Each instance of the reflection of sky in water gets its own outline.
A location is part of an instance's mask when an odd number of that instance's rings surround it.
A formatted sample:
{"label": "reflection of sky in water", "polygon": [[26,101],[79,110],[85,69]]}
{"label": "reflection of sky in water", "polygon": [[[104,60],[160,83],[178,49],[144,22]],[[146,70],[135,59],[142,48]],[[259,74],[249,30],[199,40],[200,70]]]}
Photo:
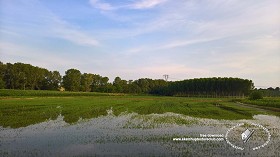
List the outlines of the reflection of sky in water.
{"label": "reflection of sky in water", "polygon": [[[31,125],[27,127],[15,129],[5,128],[0,127],[0,156],[6,156],[10,155],[15,156],[58,156],[101,155],[109,156],[113,155],[144,156],[149,156],[153,155],[158,156],[184,155],[199,156],[239,156],[243,155],[258,156],[279,156],[279,149],[280,137],[279,139],[280,121],[280,117],[260,115],[254,116],[255,120],[238,120],[234,121],[222,120],[215,120],[194,118],[172,113],[144,115],[139,115],[135,113],[129,114],[123,114],[116,116],[112,114],[88,120],[80,120],[76,123],[71,125],[64,122],[61,115],[55,120],[51,120],[38,124]],[[272,140],[266,147],[256,151],[243,151],[235,150],[224,141],[200,142],[176,142],[172,141],[172,137],[199,137],[200,134],[225,134],[228,129],[236,124],[242,122],[253,122],[261,124],[268,128],[272,135]],[[164,123],[156,121],[161,118],[165,118],[172,119],[180,118],[191,123],[186,124]],[[258,138],[252,138],[249,142],[253,145],[257,142]],[[230,138],[241,138],[239,134],[238,136]]]}

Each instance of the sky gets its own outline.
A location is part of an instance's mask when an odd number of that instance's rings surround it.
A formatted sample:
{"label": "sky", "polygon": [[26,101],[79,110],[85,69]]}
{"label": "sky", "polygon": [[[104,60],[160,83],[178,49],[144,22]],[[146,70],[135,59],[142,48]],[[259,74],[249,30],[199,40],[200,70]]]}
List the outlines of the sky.
{"label": "sky", "polygon": [[63,76],[67,69],[74,68],[78,69],[83,73],[93,73],[109,77],[111,82],[117,76],[127,80],[133,80],[141,78],[163,79],[163,74],[168,74],[171,81],[206,77],[236,77],[253,80],[256,87],[263,88],[280,86],[280,0],[161,0],[24,0],[0,0],[0,61],[7,63],[23,62],[52,70],[58,70]]}

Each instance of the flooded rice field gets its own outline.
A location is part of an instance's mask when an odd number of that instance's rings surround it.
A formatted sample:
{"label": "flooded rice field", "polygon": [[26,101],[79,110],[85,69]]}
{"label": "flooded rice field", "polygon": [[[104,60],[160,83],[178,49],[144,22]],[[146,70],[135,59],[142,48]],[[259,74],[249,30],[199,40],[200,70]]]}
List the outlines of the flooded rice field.
{"label": "flooded rice field", "polygon": [[[253,120],[219,120],[196,118],[173,113],[157,114],[141,115],[134,113],[123,113],[117,116],[113,114],[112,110],[108,110],[108,115],[86,120],[80,119],[76,124],[68,124],[63,120],[63,116],[58,116],[56,120],[50,120],[37,124],[15,129],[0,127],[0,156],[255,156],[280,156],[280,118],[275,116],[261,115],[255,115]],[[246,142],[242,141],[241,136],[246,129],[254,133]],[[215,136],[219,136],[221,140],[210,140]],[[205,137],[212,138],[209,140],[198,140]]]}

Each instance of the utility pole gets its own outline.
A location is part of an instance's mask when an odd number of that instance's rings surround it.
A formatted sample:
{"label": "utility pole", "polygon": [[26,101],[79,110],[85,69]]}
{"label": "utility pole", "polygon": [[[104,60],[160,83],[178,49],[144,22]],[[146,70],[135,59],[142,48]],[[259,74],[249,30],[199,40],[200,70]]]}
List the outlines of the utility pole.
{"label": "utility pole", "polygon": [[165,74],[163,76],[166,82],[167,80],[168,82],[169,75]]}

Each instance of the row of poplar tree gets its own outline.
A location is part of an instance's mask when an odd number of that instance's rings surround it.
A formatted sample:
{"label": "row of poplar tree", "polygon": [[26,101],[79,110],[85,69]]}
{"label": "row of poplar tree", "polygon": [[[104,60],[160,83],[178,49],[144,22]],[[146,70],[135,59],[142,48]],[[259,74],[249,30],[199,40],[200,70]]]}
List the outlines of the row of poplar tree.
{"label": "row of poplar tree", "polygon": [[180,81],[166,81],[162,79],[155,79],[143,78],[136,80],[124,80],[117,76],[111,84],[108,77],[104,77],[97,74],[83,73],[76,69],[68,69],[63,77],[58,71],[49,71],[49,70],[28,64],[20,63],[13,63],[15,64],[8,63],[4,64],[0,61],[0,88],[11,89],[34,90],[57,90],[62,87],[67,91],[82,91],[87,92],[130,93],[155,94],[158,95],[178,95],[187,96],[197,95],[206,96],[210,95],[227,96],[248,95],[250,91],[255,87],[251,80],[236,78],[222,78],[222,77],[191,79]]}

